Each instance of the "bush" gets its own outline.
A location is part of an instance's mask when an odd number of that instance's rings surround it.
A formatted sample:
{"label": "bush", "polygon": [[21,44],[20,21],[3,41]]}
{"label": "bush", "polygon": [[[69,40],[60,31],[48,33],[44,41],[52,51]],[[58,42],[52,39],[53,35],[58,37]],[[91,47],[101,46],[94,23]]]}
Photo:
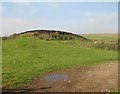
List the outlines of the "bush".
{"label": "bush", "polygon": [[59,38],[57,39],[62,40],[64,39],[64,35],[59,35]]}
{"label": "bush", "polygon": [[3,39],[1,40],[4,40],[9,39],[7,38],[9,37],[5,36],[1,38]]}
{"label": "bush", "polygon": [[47,38],[46,37],[46,41],[49,41],[51,39]]}

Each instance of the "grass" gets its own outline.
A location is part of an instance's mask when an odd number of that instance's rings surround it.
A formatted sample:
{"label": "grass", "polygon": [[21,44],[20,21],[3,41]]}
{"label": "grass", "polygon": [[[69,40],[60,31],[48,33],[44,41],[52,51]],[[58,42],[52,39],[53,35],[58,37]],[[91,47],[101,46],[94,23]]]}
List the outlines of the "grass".
{"label": "grass", "polygon": [[84,37],[94,40],[98,40],[107,41],[111,40],[115,41],[118,40],[118,34],[83,34]]}
{"label": "grass", "polygon": [[85,46],[90,47],[98,48],[108,50],[116,50],[116,51],[120,50],[120,45],[118,41],[118,34],[84,34],[83,36],[92,40],[92,42],[81,42],[81,45]]}
{"label": "grass", "polygon": [[49,41],[41,40],[37,38],[29,37],[19,37],[15,39],[12,39],[4,40],[2,46],[2,56],[3,54],[2,63],[3,61],[2,67],[2,71],[3,87],[8,88],[12,88],[23,85],[26,83],[30,82],[33,78],[39,75],[44,74],[48,72],[66,68],[69,68],[79,66],[84,66],[97,64],[108,60],[113,60],[118,59],[118,55],[117,51],[111,51],[93,48],[82,47],[79,42],[79,40],[59,41]]}

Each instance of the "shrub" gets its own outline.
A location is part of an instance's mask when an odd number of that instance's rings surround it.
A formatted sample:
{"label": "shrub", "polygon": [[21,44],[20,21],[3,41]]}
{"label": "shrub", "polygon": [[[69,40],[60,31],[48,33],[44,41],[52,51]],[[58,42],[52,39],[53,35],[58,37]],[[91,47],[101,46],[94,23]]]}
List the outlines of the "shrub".
{"label": "shrub", "polygon": [[5,40],[9,38],[7,36],[3,36],[2,39],[3,40]]}
{"label": "shrub", "polygon": [[62,40],[64,39],[64,35],[59,35],[59,38],[57,39]]}

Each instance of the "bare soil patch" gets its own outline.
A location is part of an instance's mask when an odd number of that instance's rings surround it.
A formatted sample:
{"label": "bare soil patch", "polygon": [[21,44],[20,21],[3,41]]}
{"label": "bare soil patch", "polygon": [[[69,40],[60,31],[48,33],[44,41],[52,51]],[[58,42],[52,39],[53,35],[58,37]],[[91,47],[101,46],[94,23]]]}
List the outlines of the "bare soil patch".
{"label": "bare soil patch", "polygon": [[[35,90],[37,92],[111,92],[115,90],[117,90],[118,86],[118,61],[112,61],[105,63],[96,65],[94,66],[83,66],[75,68],[69,69],[61,70],[54,72],[43,75],[36,78],[30,83],[25,86],[24,87],[24,88],[29,89]],[[67,80],[57,81],[48,81],[44,79],[47,75],[52,75],[54,74],[60,74],[67,75],[69,78]]]}

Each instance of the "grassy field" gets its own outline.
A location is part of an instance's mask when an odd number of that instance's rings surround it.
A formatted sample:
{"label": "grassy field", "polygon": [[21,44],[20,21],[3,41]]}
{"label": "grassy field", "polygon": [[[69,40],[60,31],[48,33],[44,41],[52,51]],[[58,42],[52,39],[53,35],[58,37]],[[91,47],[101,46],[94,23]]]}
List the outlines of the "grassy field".
{"label": "grassy field", "polygon": [[95,40],[100,40],[105,41],[114,40],[112,41],[118,40],[118,34],[83,34],[84,37]]}
{"label": "grassy field", "polygon": [[2,63],[3,61],[2,67],[2,71],[3,87],[5,87],[7,88],[19,86],[31,81],[33,78],[41,74],[44,74],[48,72],[66,68],[69,68],[79,66],[93,65],[96,64],[101,63],[108,60],[113,60],[118,59],[118,55],[117,51],[105,50],[100,49],[83,47],[80,45],[80,41],[78,40],[55,41],[49,41],[41,40],[37,38],[29,37],[17,37],[19,38],[4,40],[2,46],[2,52],[3,56]]}

